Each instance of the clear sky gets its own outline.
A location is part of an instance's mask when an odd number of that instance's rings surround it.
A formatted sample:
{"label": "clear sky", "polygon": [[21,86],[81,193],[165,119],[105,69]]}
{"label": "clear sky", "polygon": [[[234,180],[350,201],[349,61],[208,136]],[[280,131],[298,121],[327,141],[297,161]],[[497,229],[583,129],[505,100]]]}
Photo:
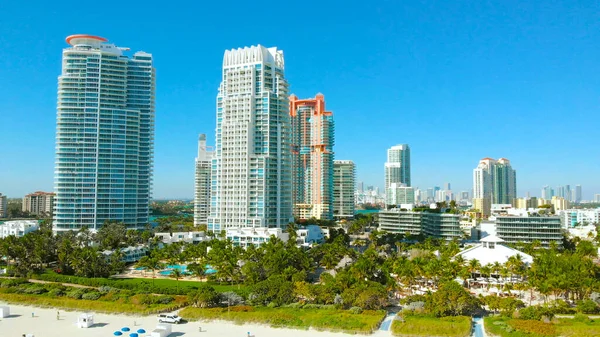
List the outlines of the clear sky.
{"label": "clear sky", "polygon": [[353,159],[357,165],[357,180],[369,185],[382,186],[386,148],[402,142],[411,145],[413,186],[424,188],[450,182],[455,191],[472,189],[472,171],[482,157],[508,157],[517,171],[519,196],[527,191],[539,196],[542,185],[582,184],[585,199],[600,191],[598,137],[600,90],[600,3],[596,1],[360,1],[113,1],[0,1],[0,192],[15,198],[36,190],[52,190],[57,80],[66,36],[80,33],[100,35],[121,46],[153,53],[157,75],[154,197],[193,197],[193,175],[198,133],[208,133],[209,142],[214,144],[215,104],[224,50],[258,44],[283,49],[291,92],[303,98],[323,93],[336,121],[336,159]]}

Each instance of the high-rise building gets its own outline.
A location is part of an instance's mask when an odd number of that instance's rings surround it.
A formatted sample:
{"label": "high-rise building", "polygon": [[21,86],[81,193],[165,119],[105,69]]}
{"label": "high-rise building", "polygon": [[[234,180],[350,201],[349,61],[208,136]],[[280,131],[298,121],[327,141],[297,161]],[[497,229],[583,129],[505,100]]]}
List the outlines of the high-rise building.
{"label": "high-rise building", "polygon": [[0,218],[4,218],[8,216],[8,203],[7,196],[0,193]]}
{"label": "high-rise building", "polygon": [[71,46],[64,49],[62,56],[62,73],[58,79],[58,99],[56,139],[54,229],[58,231],[76,229],[86,226],[91,229],[97,229],[107,221],[121,222],[129,228],[142,228],[148,223],[153,167],[155,76],[152,55],[144,52],[136,52],[131,58],[123,54],[129,48],[122,48],[109,43],[104,38],[88,35],[71,35],[65,41]]}
{"label": "high-rise building", "polygon": [[490,216],[491,204],[511,204],[516,197],[516,171],[512,168],[508,159],[502,158],[495,160],[491,158],[483,158],[474,170],[473,199],[480,199],[476,203],[484,208],[479,210],[486,216]]}
{"label": "high-rise building", "polygon": [[364,182],[359,182],[358,185],[358,190],[360,193],[364,193],[365,191],[364,186]]}
{"label": "high-rise building", "polygon": [[333,209],[334,217],[338,219],[345,218],[350,218],[354,216],[354,200],[355,178],[355,171],[356,171],[354,162],[349,160],[334,160],[334,176],[333,180],[334,192],[334,205]]}
{"label": "high-rise building", "polygon": [[400,144],[391,147],[387,151],[387,161],[385,164],[385,188],[389,187],[392,183],[403,184],[407,186],[411,186],[410,157],[410,149],[408,144]]}
{"label": "high-rise building", "polygon": [[600,194],[595,194],[594,197],[594,202],[599,203],[600,203]]}
{"label": "high-rise building", "polygon": [[55,193],[38,191],[27,195],[23,198],[22,207],[22,212],[27,212],[31,214],[45,216],[51,216],[53,212],[54,201]]}
{"label": "high-rise building", "polygon": [[285,228],[292,221],[291,126],[289,113],[288,84],[284,76],[284,64],[283,51],[258,45],[244,48],[229,50],[224,52],[222,79],[217,97],[215,155],[212,161],[210,215],[208,219],[208,229],[214,231],[225,230],[229,228],[256,227]]}
{"label": "high-rise building", "polygon": [[451,184],[449,183],[445,183],[444,185],[444,189],[447,191],[451,191]]}
{"label": "high-rise building", "polygon": [[[385,183],[386,195],[389,195],[388,190],[392,184],[396,184],[399,186],[402,184],[409,187],[411,186],[410,159],[410,147],[406,144],[400,144],[391,147],[387,151],[387,161],[385,164]],[[394,205],[394,201],[390,200],[386,200],[386,204],[390,205]]]}
{"label": "high-rise building", "polygon": [[409,187],[402,184],[392,183],[386,190],[387,195],[386,196],[386,200],[388,200],[387,204],[390,205],[399,206],[403,204],[415,204],[415,191],[413,187]]}
{"label": "high-rise building", "polygon": [[194,207],[194,225],[197,226],[203,224],[207,224],[207,221],[210,209],[211,165],[211,161],[215,150],[206,145],[206,135],[200,133],[198,143],[198,155],[195,161],[195,184]]}
{"label": "high-rise building", "polygon": [[469,200],[469,192],[467,191],[461,191],[460,194],[460,200]]}
{"label": "high-rise building", "polygon": [[547,185],[542,188],[541,197],[543,199],[551,199],[554,195],[554,189]]}
{"label": "high-rise building", "polygon": [[575,187],[575,191],[573,201],[577,203],[578,203],[582,201],[582,186],[580,185],[576,185]]}
{"label": "high-rise building", "polygon": [[323,94],[317,94],[314,99],[299,99],[294,95],[290,96],[290,113],[292,129],[292,171],[294,216],[299,219],[317,218],[329,220],[333,218],[333,165],[334,125],[332,112],[325,110],[325,100]]}

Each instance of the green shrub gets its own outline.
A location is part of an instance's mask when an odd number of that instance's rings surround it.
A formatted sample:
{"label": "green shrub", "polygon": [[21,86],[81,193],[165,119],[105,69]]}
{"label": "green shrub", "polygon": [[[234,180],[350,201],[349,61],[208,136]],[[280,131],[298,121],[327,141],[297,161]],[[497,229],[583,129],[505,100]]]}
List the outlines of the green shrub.
{"label": "green shrub", "polygon": [[273,302],[269,302],[271,303],[268,303],[267,307],[270,308],[274,308],[278,307],[277,303]]}
{"label": "green shrub", "polygon": [[89,292],[82,295],[81,298],[85,300],[98,300],[101,296],[102,295],[98,292]]}
{"label": "green shrub", "polygon": [[595,314],[599,312],[599,308],[597,304],[592,300],[588,299],[586,300],[582,300],[577,303],[577,309],[580,313],[589,314]]}
{"label": "green shrub", "polygon": [[66,292],[63,290],[59,288],[55,288],[50,290],[49,289],[48,295],[54,297],[59,297],[64,296]]}
{"label": "green shrub", "polygon": [[322,307],[322,305],[318,304],[306,304],[302,307],[305,309],[321,309]]}
{"label": "green shrub", "polygon": [[175,299],[174,297],[166,295],[163,295],[159,296],[155,296],[155,300],[154,303],[157,304],[168,304],[174,301]]}
{"label": "green shrub", "polygon": [[35,294],[37,295],[42,294],[47,292],[47,290],[42,286],[31,286],[24,288],[23,294]]}
{"label": "green shrub", "polygon": [[67,297],[75,299],[81,299],[85,292],[83,289],[75,289],[68,291],[66,294]]}
{"label": "green shrub", "polygon": [[291,303],[283,306],[283,307],[288,308],[295,308],[297,309],[302,308],[303,304],[298,302],[294,302],[296,303]]}
{"label": "green shrub", "polygon": [[539,321],[544,317],[551,319],[554,317],[554,313],[552,309],[542,306],[531,306],[522,309],[518,311],[518,317],[522,320],[535,320]]}
{"label": "green shrub", "polygon": [[358,307],[352,307],[348,310],[353,314],[361,314],[362,312],[362,308]]}
{"label": "green shrub", "polygon": [[574,322],[578,322],[587,323],[591,321],[589,317],[586,315],[579,313],[578,313],[574,315],[573,320]]}

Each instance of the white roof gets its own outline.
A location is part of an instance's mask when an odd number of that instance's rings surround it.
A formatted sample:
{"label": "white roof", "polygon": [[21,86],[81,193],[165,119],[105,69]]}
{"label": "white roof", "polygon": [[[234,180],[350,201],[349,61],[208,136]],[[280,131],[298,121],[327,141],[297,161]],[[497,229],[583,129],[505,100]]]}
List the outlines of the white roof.
{"label": "white roof", "polygon": [[504,240],[494,235],[489,235],[479,240],[481,242],[493,242],[495,243],[504,242]]}
{"label": "white roof", "polygon": [[510,257],[519,254],[525,264],[531,264],[533,261],[533,257],[515,249],[497,243],[494,248],[483,247],[483,243],[480,243],[457,254],[455,257],[460,255],[466,260],[478,260],[482,266],[489,264],[493,264],[496,262],[503,264],[507,262]]}

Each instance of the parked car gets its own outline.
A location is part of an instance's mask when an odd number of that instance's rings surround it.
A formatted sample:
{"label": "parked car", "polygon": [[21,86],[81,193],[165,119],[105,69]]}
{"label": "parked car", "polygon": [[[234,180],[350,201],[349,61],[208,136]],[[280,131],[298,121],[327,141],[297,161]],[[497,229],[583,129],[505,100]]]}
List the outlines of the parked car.
{"label": "parked car", "polygon": [[172,323],[179,324],[181,321],[181,317],[175,314],[160,314],[156,317],[158,317],[158,322],[161,323]]}

